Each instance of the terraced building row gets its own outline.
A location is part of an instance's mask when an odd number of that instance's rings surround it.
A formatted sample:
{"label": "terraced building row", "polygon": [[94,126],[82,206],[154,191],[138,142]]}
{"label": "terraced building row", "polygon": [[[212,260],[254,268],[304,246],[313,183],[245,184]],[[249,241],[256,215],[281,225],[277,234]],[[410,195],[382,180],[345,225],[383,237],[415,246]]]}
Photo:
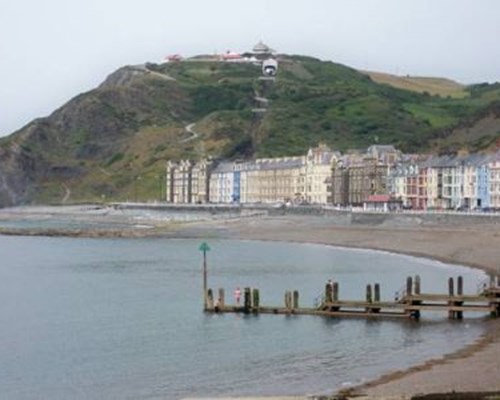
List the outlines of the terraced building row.
{"label": "terraced building row", "polygon": [[216,162],[212,160],[168,162],[166,172],[166,200],[172,203],[281,203],[310,204],[332,204],[340,206],[360,206],[375,195],[385,195],[408,208],[419,209],[500,209],[500,153],[485,155],[478,154],[455,156],[412,155],[403,154],[391,145],[373,145],[364,151],[354,150],[343,154],[321,145],[300,156],[255,159],[250,161],[226,161]]}

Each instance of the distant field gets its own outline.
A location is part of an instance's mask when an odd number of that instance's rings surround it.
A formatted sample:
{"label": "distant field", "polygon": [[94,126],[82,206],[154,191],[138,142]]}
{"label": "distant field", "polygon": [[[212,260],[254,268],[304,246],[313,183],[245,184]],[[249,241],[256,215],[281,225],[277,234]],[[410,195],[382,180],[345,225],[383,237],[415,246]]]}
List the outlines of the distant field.
{"label": "distant field", "polygon": [[386,84],[396,88],[418,92],[420,93],[427,92],[432,95],[438,95],[443,97],[462,98],[468,96],[464,85],[449,79],[443,78],[424,77],[402,76],[398,76],[385,73],[366,71],[359,71],[368,75],[374,81],[381,84]]}

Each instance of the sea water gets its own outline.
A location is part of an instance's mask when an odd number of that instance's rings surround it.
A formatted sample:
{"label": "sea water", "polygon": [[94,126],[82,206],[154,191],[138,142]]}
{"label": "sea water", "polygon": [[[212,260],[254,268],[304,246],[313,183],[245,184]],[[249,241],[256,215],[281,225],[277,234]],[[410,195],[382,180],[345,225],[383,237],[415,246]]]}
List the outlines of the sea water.
{"label": "sea water", "polygon": [[[203,314],[200,240],[43,238],[39,237],[0,237],[0,399],[177,399],[185,397],[296,394],[324,394],[454,351],[478,338],[482,330],[481,317],[468,314],[463,321],[448,321],[444,313],[424,313],[422,321],[391,320],[336,319],[311,316]],[[391,300],[408,275],[420,274],[423,292],[446,292],[448,276],[464,275],[465,293],[475,293],[477,282],[485,278],[481,272],[463,267],[446,265],[435,261],[380,252],[336,248],[322,245],[247,241],[209,240],[208,265],[210,288],[225,287],[227,302],[233,302],[232,293],[236,287],[252,286],[260,289],[262,305],[282,305],[285,290],[299,290],[301,306],[311,306],[329,278],[340,282],[340,297],[344,299],[364,299],[366,283],[381,283],[382,299]]]}

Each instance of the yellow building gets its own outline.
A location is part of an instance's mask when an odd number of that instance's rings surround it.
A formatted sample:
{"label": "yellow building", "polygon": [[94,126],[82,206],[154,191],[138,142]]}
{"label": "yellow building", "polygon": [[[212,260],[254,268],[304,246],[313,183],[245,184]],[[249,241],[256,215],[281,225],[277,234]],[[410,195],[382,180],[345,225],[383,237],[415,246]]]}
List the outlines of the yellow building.
{"label": "yellow building", "polygon": [[241,203],[269,203],[284,202],[302,200],[304,193],[305,157],[301,156],[298,157],[291,157],[260,159],[251,162],[247,162],[242,165],[238,177],[238,173],[235,174],[235,189],[239,178],[240,182],[240,190],[239,197],[236,189],[236,198],[239,198]]}
{"label": "yellow building", "polygon": [[332,168],[339,158],[341,154],[333,152],[325,145],[321,145],[317,147],[309,149],[306,158],[306,170],[305,177],[304,198],[307,203],[314,204],[327,204],[331,195],[330,186],[327,182],[331,179]]}
{"label": "yellow building", "polygon": [[273,158],[263,158],[245,162],[223,162],[211,171],[210,180],[210,202],[217,203],[270,203],[285,202],[326,204],[329,193],[327,181],[331,174],[332,163],[337,159],[338,155],[325,146],[320,146],[309,150],[306,155],[300,156]]}

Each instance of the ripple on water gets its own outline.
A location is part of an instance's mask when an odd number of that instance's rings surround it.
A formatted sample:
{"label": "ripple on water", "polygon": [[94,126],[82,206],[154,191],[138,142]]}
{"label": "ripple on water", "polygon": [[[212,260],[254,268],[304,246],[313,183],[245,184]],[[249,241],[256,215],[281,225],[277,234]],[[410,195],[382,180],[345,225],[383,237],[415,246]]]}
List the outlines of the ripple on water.
{"label": "ripple on water", "polygon": [[[314,394],[327,393],[351,383],[358,383],[395,369],[401,369],[457,349],[475,340],[481,334],[481,326],[468,320],[449,322],[442,316],[423,315],[427,318],[419,323],[408,321],[370,321],[355,319],[330,319],[307,316],[276,316],[206,315],[201,312],[201,269],[199,241],[152,239],[94,239],[15,237],[0,237],[0,251],[4,258],[0,266],[0,357],[3,367],[0,373],[0,385],[5,398],[28,399],[37,397],[56,399],[162,398],[175,399],[184,397],[238,395]],[[342,298],[363,298],[366,283],[382,283],[382,298],[390,300],[408,275],[421,274],[423,290],[431,292],[447,291],[447,276],[462,274],[465,278],[465,291],[471,294],[484,274],[472,269],[447,265],[430,260],[379,252],[332,248],[327,246],[261,242],[212,240],[209,255],[209,285],[215,288],[225,287],[229,302],[233,288],[246,285],[261,288],[261,301],[266,304],[282,304],[285,290],[300,290],[302,305],[310,305],[328,278],[338,279]]]}

